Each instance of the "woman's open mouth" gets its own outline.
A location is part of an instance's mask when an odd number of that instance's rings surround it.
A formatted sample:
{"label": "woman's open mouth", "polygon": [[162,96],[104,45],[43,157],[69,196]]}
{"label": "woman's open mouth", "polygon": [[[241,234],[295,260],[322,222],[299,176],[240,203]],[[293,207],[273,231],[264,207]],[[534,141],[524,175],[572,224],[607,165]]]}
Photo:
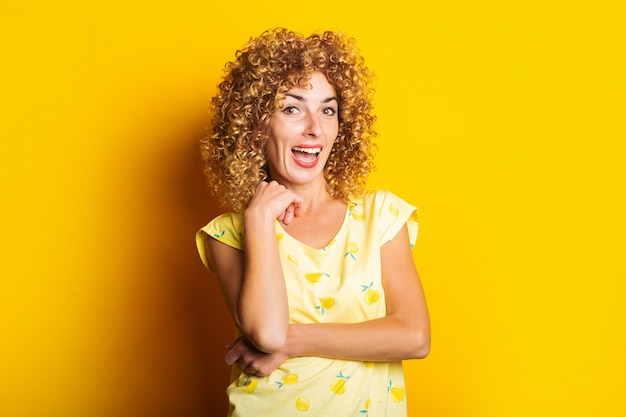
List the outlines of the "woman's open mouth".
{"label": "woman's open mouth", "polygon": [[320,147],[293,147],[292,150],[292,154],[295,161],[300,166],[308,168],[313,167],[317,163],[318,157],[321,152],[322,148]]}

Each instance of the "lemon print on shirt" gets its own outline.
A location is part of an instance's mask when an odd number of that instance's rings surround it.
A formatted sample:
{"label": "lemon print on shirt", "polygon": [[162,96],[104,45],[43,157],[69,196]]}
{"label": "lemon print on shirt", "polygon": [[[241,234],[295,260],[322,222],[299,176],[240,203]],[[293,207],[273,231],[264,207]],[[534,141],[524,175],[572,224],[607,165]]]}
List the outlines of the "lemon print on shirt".
{"label": "lemon print on shirt", "polygon": [[398,207],[394,204],[393,203],[389,205],[389,211],[392,216],[397,217],[399,216],[399,211]]}
{"label": "lemon print on shirt", "polygon": [[305,279],[311,283],[315,283],[319,281],[320,280],[322,276],[330,277],[331,276],[327,273],[320,272],[316,273],[306,273],[305,275]]}
{"label": "lemon print on shirt", "polygon": [[248,377],[244,383],[242,389],[245,393],[250,394],[254,393],[256,390],[258,385],[258,381],[249,377]]}
{"label": "lemon print on shirt", "polygon": [[353,260],[356,260],[356,256],[355,255],[358,251],[358,246],[356,242],[351,241],[350,243],[349,241],[344,257],[350,256]]}
{"label": "lemon print on shirt", "polygon": [[403,401],[405,397],[405,391],[404,387],[398,386],[394,387],[391,380],[390,379],[388,388],[388,392],[391,398],[394,402],[398,402],[398,403]]}
{"label": "lemon print on shirt", "polygon": [[345,387],[347,380],[351,377],[347,376],[344,376],[341,371],[336,377],[336,379],[332,382],[330,387],[331,391],[338,395],[343,395],[346,391],[346,385]]}
{"label": "lemon print on shirt", "polygon": [[364,300],[366,304],[371,305],[372,305],[379,301],[380,297],[380,293],[376,290],[372,288],[373,284],[373,282],[372,282],[368,285],[361,285],[361,290],[364,294]]}
{"label": "lemon print on shirt", "polygon": [[298,397],[295,402],[295,407],[300,411],[305,412],[309,409],[310,405],[310,401],[305,397]]}
{"label": "lemon print on shirt", "polygon": [[276,238],[279,243],[284,239],[284,235],[282,233],[278,233],[277,235],[276,233]]}
{"label": "lemon print on shirt", "polygon": [[366,401],[363,409],[359,411],[359,413],[367,417],[369,414],[368,415],[369,408],[371,404],[371,400],[369,399],[366,400]]}
{"label": "lemon print on shirt", "polygon": [[293,384],[297,382],[298,378],[297,374],[289,374],[284,377],[282,381],[276,381],[276,385],[277,384],[279,389],[281,388],[285,385]]}
{"label": "lemon print on shirt", "polygon": [[333,307],[335,303],[335,299],[331,297],[322,297],[324,298],[320,298],[320,305],[314,307],[319,310],[323,316],[325,314],[325,310]]}
{"label": "lemon print on shirt", "polygon": [[220,232],[222,233],[213,233],[212,235],[215,239],[219,240],[225,235],[226,231],[225,229]]}
{"label": "lemon print on shirt", "polygon": [[364,213],[361,213],[350,210],[349,213],[349,214],[354,220],[359,221],[365,221],[366,219],[366,217]]}
{"label": "lemon print on shirt", "polygon": [[287,257],[289,261],[293,263],[297,266],[299,262],[298,261],[296,258],[289,254],[288,253]]}

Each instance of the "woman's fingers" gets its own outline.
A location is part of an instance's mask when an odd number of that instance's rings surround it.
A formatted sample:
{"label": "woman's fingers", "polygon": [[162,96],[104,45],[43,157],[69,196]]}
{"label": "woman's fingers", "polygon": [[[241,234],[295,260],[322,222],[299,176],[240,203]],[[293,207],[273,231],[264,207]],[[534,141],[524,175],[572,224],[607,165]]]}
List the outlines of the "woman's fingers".
{"label": "woman's fingers", "polygon": [[283,217],[282,222],[287,225],[292,221],[295,215],[295,206],[292,202],[287,208],[284,213]]}
{"label": "woman's fingers", "polygon": [[270,210],[271,216],[288,225],[299,213],[299,210],[302,206],[303,200],[300,196],[275,181],[268,182],[261,182],[258,186],[256,191],[249,205],[248,209],[253,209]]}
{"label": "woman's fingers", "polygon": [[282,364],[288,357],[282,353],[275,353],[271,354],[260,351],[245,338],[239,338],[234,342],[226,355],[225,360],[228,365],[235,365],[242,371],[250,375],[260,376],[267,376]]}

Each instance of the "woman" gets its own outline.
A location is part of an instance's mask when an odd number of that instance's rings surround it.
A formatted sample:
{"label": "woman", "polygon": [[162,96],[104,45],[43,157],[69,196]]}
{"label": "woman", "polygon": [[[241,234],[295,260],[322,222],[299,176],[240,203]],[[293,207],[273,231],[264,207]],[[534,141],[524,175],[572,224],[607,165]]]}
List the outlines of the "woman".
{"label": "woman", "polygon": [[372,168],[373,130],[371,75],[351,39],[329,32],[304,36],[279,28],[251,40],[226,67],[226,75],[213,102],[215,112],[211,135],[202,141],[202,154],[209,185],[233,211],[216,218],[196,234],[198,249],[204,264],[217,275],[226,303],[240,335],[229,347],[225,362],[233,366],[233,381],[227,390],[230,403],[229,416],[287,416],[303,412],[315,416],[406,416],[406,407],[402,359],[424,358],[430,350],[430,328],[425,298],[410,251],[417,233],[415,208],[388,191],[364,191],[366,177]]}

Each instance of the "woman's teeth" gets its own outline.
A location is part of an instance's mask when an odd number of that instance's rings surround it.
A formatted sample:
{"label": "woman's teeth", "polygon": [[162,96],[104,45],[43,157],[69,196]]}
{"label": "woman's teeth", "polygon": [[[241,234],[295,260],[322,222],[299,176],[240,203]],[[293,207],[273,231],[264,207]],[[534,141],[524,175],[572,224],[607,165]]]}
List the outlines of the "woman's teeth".
{"label": "woman's teeth", "polygon": [[310,163],[314,161],[317,157],[321,151],[321,148],[309,148],[293,147],[292,151],[297,159],[301,161]]}
{"label": "woman's teeth", "polygon": [[296,147],[292,148],[293,151],[302,152],[312,154],[317,154],[321,152],[321,148],[305,148]]}

